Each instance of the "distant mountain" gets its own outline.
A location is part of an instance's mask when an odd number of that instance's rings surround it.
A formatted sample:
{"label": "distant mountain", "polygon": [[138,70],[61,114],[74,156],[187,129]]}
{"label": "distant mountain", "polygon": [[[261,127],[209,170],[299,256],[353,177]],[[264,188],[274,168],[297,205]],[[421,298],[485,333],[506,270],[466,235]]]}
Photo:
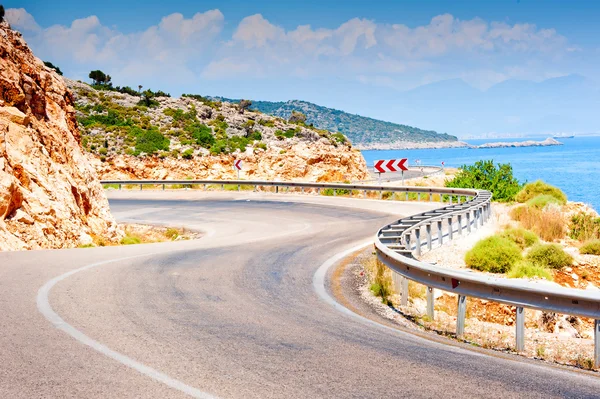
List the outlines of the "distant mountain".
{"label": "distant mountain", "polygon": [[[425,130],[410,126],[383,121],[317,105],[306,101],[294,100],[282,102],[258,101],[252,100],[251,108],[266,114],[288,119],[293,111],[303,112],[307,117],[306,124],[313,124],[316,128],[332,131],[339,131],[349,138],[356,148],[397,148],[402,147],[402,143],[408,143],[407,147],[414,143],[443,146],[452,144],[457,142],[457,137],[430,130]],[[213,99],[235,103],[239,102],[239,99],[231,99],[219,97]]]}

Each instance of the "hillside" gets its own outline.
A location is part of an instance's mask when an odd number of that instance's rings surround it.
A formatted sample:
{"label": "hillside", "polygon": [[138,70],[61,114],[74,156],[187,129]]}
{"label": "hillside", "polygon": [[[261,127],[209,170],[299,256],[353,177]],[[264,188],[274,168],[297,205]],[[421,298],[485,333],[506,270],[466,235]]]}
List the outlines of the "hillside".
{"label": "hillside", "polygon": [[[394,149],[428,147],[443,147],[461,145],[455,136],[444,134],[409,126],[383,121],[317,105],[310,102],[295,100],[285,102],[253,101],[251,108],[269,115],[273,115],[287,120],[294,110],[306,114],[307,119],[306,123],[311,124],[318,128],[342,133],[349,138],[355,147],[362,149]],[[241,100],[221,98],[214,98],[223,101],[237,103]]]}
{"label": "hillside", "polygon": [[290,123],[281,118],[241,109],[238,105],[214,101],[198,96],[188,96],[180,98],[120,93],[109,87],[99,91],[87,84],[64,79],[74,94],[83,147],[87,151],[101,178],[151,178],[155,179],[178,178],[233,178],[238,175],[233,169],[233,161],[240,158],[243,162],[242,178],[324,181],[360,180],[368,176],[366,164],[360,152],[354,148],[342,134],[333,133],[300,123]]}
{"label": "hillside", "polygon": [[35,57],[19,33],[10,29],[7,23],[0,23],[0,156],[0,251],[29,249],[74,247],[91,243],[94,235],[109,241],[118,241],[122,235],[110,213],[107,199],[94,170],[89,163],[81,148],[72,96],[59,76]]}

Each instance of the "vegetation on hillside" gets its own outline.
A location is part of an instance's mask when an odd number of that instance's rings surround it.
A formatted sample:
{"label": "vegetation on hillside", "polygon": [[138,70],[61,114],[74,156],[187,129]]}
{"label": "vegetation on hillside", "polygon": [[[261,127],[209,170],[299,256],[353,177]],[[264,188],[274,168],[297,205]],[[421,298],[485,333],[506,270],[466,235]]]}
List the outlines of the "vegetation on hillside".
{"label": "vegetation on hillside", "polygon": [[515,196],[521,189],[521,185],[513,175],[512,165],[508,164],[494,164],[493,160],[481,160],[472,165],[463,165],[453,179],[446,182],[446,187],[463,188],[471,188],[487,190],[493,192],[493,200],[501,202],[505,202],[514,200]]}
{"label": "vegetation on hillside", "polygon": [[63,74],[59,67],[58,67],[52,64],[54,63],[48,61],[44,61],[44,65],[50,68],[55,70],[56,73],[62,76]]}
{"label": "vegetation on hillside", "polygon": [[[291,123],[296,123],[297,114],[302,114],[305,119],[300,122],[328,131],[340,132],[344,135],[355,145],[387,144],[398,141],[423,142],[450,142],[457,141],[457,137],[409,126],[383,121],[317,105],[309,102],[295,100],[286,102],[252,101],[252,108],[258,111],[285,119],[290,119]],[[221,98],[214,98],[220,101],[225,101],[237,103],[241,100]]]}

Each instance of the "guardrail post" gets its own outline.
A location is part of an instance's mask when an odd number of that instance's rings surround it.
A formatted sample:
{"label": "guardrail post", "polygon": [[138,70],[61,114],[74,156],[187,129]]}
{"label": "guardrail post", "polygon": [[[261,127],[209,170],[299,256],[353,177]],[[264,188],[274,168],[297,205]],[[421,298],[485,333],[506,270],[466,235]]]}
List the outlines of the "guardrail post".
{"label": "guardrail post", "polygon": [[401,306],[405,307],[406,306],[408,305],[408,300],[409,290],[408,288],[409,280],[405,277],[402,278],[401,287]]}
{"label": "guardrail post", "polygon": [[596,368],[600,367],[600,319],[595,319],[594,324],[594,367],[597,367]]}
{"label": "guardrail post", "polygon": [[280,192],[278,191],[279,187],[277,186],[275,186],[276,190],[276,193]]}
{"label": "guardrail post", "polygon": [[383,193],[383,192],[381,189],[379,192],[379,198],[381,201]]}
{"label": "guardrail post", "polygon": [[463,214],[459,214],[458,217],[458,227],[457,231],[459,235],[462,235],[463,230],[462,215]]}
{"label": "guardrail post", "polygon": [[162,189],[164,192],[165,188],[165,184],[162,184]]}
{"label": "guardrail post", "polygon": [[320,195],[320,190],[322,189],[318,188],[317,189],[317,194]]}
{"label": "guardrail post", "polygon": [[480,215],[480,225],[483,226],[485,221],[485,207],[483,207],[479,209]]}
{"label": "guardrail post", "polygon": [[434,288],[432,287],[427,287],[427,293],[426,297],[427,301],[427,315],[433,322],[434,318]]}
{"label": "guardrail post", "polygon": [[253,188],[253,192],[256,192],[257,190],[257,185],[254,185]]}
{"label": "guardrail post", "polygon": [[466,310],[467,297],[463,295],[458,295],[458,306],[456,326],[456,332],[457,338],[463,338],[465,326]]}
{"label": "guardrail post", "polygon": [[420,227],[416,229],[415,230],[416,248],[416,253],[417,257],[420,257],[421,255],[421,242],[420,235],[421,231]]}
{"label": "guardrail post", "polygon": [[337,194],[337,191],[334,187],[333,192],[333,193],[334,198]]}
{"label": "guardrail post", "polygon": [[394,289],[397,293],[401,295],[401,291],[402,289],[401,284],[401,280],[402,276],[398,273],[394,271],[392,271],[392,280]]}
{"label": "guardrail post", "polygon": [[461,204],[461,196],[459,195],[457,199],[457,203],[460,204]]}
{"label": "guardrail post", "polygon": [[224,184],[221,185],[221,190],[224,191]]}
{"label": "guardrail post", "polygon": [[471,211],[469,210],[468,212],[467,210],[466,217],[467,233],[471,233]]}
{"label": "guardrail post", "polygon": [[404,244],[406,249],[410,251],[412,251],[411,244],[411,235],[412,234],[408,233],[404,235]]}
{"label": "guardrail post", "polygon": [[432,239],[431,224],[427,224],[426,227],[426,232],[427,246],[428,250],[431,250],[432,248]]}
{"label": "guardrail post", "polygon": [[449,197],[449,204],[452,205],[453,203],[453,197],[451,194]]}
{"label": "guardrail post", "polygon": [[142,186],[144,185],[140,184],[140,191],[142,191]]}
{"label": "guardrail post", "polygon": [[442,220],[440,220],[437,222],[438,234],[438,243],[441,247],[443,244],[443,235]]}
{"label": "guardrail post", "polygon": [[122,184],[119,184],[118,187],[119,190],[123,189],[122,188]]}
{"label": "guardrail post", "polygon": [[363,190],[363,198],[366,198],[367,196],[367,190]]}
{"label": "guardrail post", "polygon": [[432,192],[429,192],[429,202],[432,202],[432,194],[433,196]]}
{"label": "guardrail post", "polygon": [[242,185],[238,184],[237,189],[237,191],[241,191],[241,186]]}
{"label": "guardrail post", "polygon": [[450,241],[453,240],[453,218],[451,217],[449,217],[447,221],[448,223],[448,237]]}
{"label": "guardrail post", "polygon": [[421,192],[418,192],[418,201],[421,201]]}
{"label": "guardrail post", "polygon": [[517,307],[516,310],[516,351],[521,353],[524,349],[524,320],[525,312],[523,307]]}
{"label": "guardrail post", "polygon": [[444,203],[444,195],[442,194],[440,194],[440,202],[443,203]]}
{"label": "guardrail post", "polygon": [[406,191],[406,201],[409,201],[409,193],[410,192]]}

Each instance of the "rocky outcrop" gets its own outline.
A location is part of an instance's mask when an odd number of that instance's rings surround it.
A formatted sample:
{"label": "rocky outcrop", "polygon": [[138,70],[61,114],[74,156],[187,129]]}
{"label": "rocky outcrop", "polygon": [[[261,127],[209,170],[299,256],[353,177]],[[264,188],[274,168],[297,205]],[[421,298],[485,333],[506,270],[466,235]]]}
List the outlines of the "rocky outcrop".
{"label": "rocky outcrop", "polygon": [[121,179],[237,179],[237,172],[233,168],[234,160],[242,160],[243,169],[240,174],[241,179],[281,180],[286,181],[303,180],[324,182],[331,181],[352,181],[366,179],[366,164],[360,152],[346,146],[336,148],[334,152],[330,146],[319,143],[310,144],[301,142],[293,144],[284,144],[264,150],[255,150],[249,147],[245,152],[227,155],[196,157],[188,160],[182,159],[151,157],[137,157],[126,155],[116,155],[103,162],[97,157],[91,154],[88,155],[102,180]]}
{"label": "rocky outcrop", "polygon": [[83,153],[71,94],[60,77],[34,56],[19,33],[11,30],[8,24],[0,22],[0,250],[8,250],[69,247],[90,243],[94,235],[101,236],[106,239],[118,239],[120,234],[108,208],[108,203],[96,174]]}
{"label": "rocky outcrop", "polygon": [[501,142],[487,143],[469,147],[474,149],[489,148],[498,148],[521,147],[525,147],[548,146],[553,146],[562,145],[564,144],[552,138],[548,138],[542,141],[538,141],[530,140],[518,142]]}

